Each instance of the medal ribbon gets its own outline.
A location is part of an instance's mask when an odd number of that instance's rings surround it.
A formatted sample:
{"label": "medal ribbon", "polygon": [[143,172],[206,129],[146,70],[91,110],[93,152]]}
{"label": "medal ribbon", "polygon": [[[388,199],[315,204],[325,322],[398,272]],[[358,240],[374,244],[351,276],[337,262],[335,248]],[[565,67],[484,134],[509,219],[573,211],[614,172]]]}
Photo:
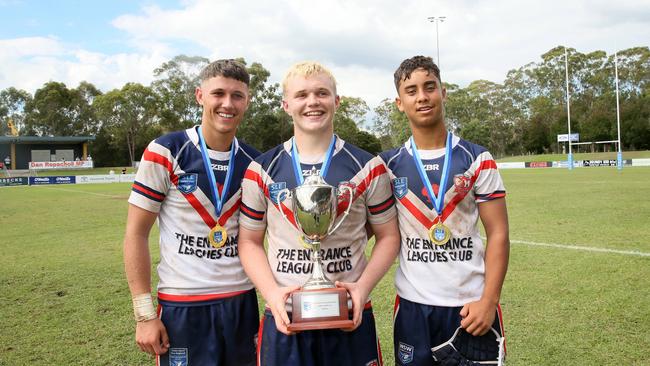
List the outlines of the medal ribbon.
{"label": "medal ribbon", "polygon": [[[296,180],[299,186],[304,183],[304,179],[301,168],[299,156],[297,148],[295,144],[295,136],[292,139],[292,149],[291,153]],[[329,168],[331,158],[335,149],[336,136],[333,135],[321,166],[320,172],[320,176],[324,179],[326,175]]]}
{"label": "medal ribbon", "polygon": [[449,131],[447,135],[445,151],[445,156],[443,164],[442,175],[439,186],[438,197],[434,194],[432,186],[428,176],[425,171],[412,135],[410,140],[412,153],[413,158],[418,172],[430,198],[438,215],[440,222],[442,219],[442,213],[444,206],[444,198],[446,191],[447,180],[450,168],[450,164],[452,152],[452,135]]}
{"label": "medal ribbon", "polygon": [[200,145],[203,163],[206,170],[210,185],[210,189],[213,200],[215,204],[215,212],[217,220],[220,217],[224,202],[227,195],[233,172],[234,157],[238,148],[238,142],[236,136],[233,140],[231,147],[227,172],[222,191],[222,195],[220,195],[217,188],[215,175],[211,165],[210,159],[200,125],[198,131]]}

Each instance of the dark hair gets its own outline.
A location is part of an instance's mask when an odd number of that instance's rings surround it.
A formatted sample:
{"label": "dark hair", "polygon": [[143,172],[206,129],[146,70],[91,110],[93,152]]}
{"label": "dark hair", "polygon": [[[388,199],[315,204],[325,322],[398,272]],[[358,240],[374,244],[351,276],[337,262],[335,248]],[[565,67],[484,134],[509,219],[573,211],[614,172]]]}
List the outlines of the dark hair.
{"label": "dark hair", "polygon": [[419,69],[423,69],[429,73],[433,72],[434,76],[436,76],[440,82],[441,81],[439,68],[433,61],[431,57],[421,56],[415,56],[410,58],[403,61],[395,72],[394,75],[394,79],[395,87],[399,93],[399,86],[402,81],[409,79],[411,75],[415,70]]}
{"label": "dark hair", "polygon": [[201,82],[217,76],[234,79],[244,83],[248,86],[250,82],[250,77],[243,64],[233,59],[224,59],[220,60],[217,60],[207,65],[201,72],[199,76]]}

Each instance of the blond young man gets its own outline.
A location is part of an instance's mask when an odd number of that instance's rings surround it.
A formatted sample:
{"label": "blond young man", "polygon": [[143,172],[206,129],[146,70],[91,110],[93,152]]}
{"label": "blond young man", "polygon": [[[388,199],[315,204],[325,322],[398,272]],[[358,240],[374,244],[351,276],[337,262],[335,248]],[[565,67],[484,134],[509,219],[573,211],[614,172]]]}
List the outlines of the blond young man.
{"label": "blond young man", "polygon": [[[239,261],[237,245],[241,179],[247,166],[259,153],[253,148],[236,140],[235,134],[249,103],[249,76],[242,64],[232,60],[219,60],[207,65],[200,75],[201,83],[196,89],[196,100],[203,108],[201,125],[167,134],[151,142],[144,153],[132,188],[124,244],[124,258],[126,273],[133,300],[136,319],[136,342],[141,350],[156,356],[158,365],[255,365],[255,345],[258,323],[258,311],[256,294]],[[158,312],[154,309],[151,294],[151,260],[149,254],[148,235],[157,218],[160,231],[160,254],[158,294]]]}
{"label": "blond young man", "polygon": [[[283,108],[293,118],[295,137],[257,158],[249,167],[242,185],[242,214],[240,222],[240,256],[245,270],[266,301],[266,310],[262,322],[258,348],[258,365],[381,365],[379,345],[368,295],[393,262],[398,251],[399,237],[392,196],[383,164],[366,152],[342,140],[333,134],[333,118],[339,103],[335,79],[327,69],[318,63],[304,62],[290,68],[283,81]],[[283,207],[291,207],[290,198],[276,196],[279,189],[297,187],[313,168],[326,182],[335,187],[342,183],[354,187],[350,213],[336,232],[322,241],[324,270],[327,276],[339,286],[347,289],[351,298],[353,327],[345,330],[338,329],[305,331],[295,334],[287,330],[291,317],[287,305],[288,296],[308,279],[308,250],[301,246],[299,239],[301,233],[295,226],[286,223],[276,204],[279,200]],[[367,243],[366,222],[370,225],[376,236],[376,243],[369,261],[363,253]],[[268,252],[264,248],[265,234],[268,240]],[[289,210],[288,217],[293,220],[293,215]]]}
{"label": "blond young man", "polygon": [[[402,146],[379,155],[388,167],[398,212],[401,236],[400,261],[395,280],[397,291],[394,331],[395,360],[398,365],[432,365],[432,348],[450,339],[458,327],[475,336],[485,335],[491,328],[502,332],[499,299],[508,263],[509,249],[508,224],[505,200],[505,190],[494,159],[486,149],[454,136],[445,128],[444,107],[446,92],[441,82],[439,70],[430,57],[416,56],[402,62],[393,77],[398,94],[396,105],[408,118],[413,137]],[[487,236],[487,244],[482,241],[478,227],[479,218],[484,225]]]}

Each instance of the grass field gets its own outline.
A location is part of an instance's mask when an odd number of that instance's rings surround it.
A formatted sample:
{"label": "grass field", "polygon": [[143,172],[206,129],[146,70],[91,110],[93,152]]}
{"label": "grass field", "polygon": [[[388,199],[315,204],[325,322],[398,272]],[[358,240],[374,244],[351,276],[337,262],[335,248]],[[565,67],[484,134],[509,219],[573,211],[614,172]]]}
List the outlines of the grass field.
{"label": "grass field", "polygon": [[[650,190],[650,168],[611,168],[502,170],[506,185],[512,245],[509,270],[502,296],[509,365],[650,365],[650,202],[645,195]],[[0,365],[153,365],[152,360],[138,351],[133,341],[134,325],[129,294],[123,271],[121,248],[129,190],[129,184],[100,184],[92,185],[21,187],[0,188]],[[392,344],[393,268],[373,292],[373,301],[386,365],[393,364]],[[156,230],[152,234],[152,258],[157,259]],[[584,250],[558,246],[540,246],[553,244],[578,247]]]}

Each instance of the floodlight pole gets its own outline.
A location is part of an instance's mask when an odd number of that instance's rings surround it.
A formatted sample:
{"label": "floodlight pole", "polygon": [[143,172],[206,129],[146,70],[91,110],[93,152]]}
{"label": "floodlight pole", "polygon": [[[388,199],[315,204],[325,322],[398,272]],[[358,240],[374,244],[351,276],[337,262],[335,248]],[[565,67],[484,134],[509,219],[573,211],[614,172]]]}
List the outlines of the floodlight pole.
{"label": "floodlight pole", "polygon": [[432,17],[428,17],[428,21],[435,23],[436,33],[436,39],[437,59],[437,65],[440,69],[440,65],[439,44],[439,39],[438,24],[446,19],[446,16],[434,16]]}
{"label": "floodlight pole", "polygon": [[617,166],[618,170],[622,170],[623,166],[622,157],[621,134],[620,127],[620,119],[619,96],[619,82],[618,77],[617,56],[617,52],[615,51],[614,59],[615,63],[615,75],[616,97],[616,105],[617,121],[618,143],[617,162]]}
{"label": "floodlight pole", "polygon": [[567,110],[568,137],[568,144],[569,148],[568,157],[568,169],[571,170],[573,169],[573,157],[572,153],[571,132],[570,107],[569,81],[568,74],[568,56],[566,46],[564,47],[565,55],[565,72],[566,88]]}

